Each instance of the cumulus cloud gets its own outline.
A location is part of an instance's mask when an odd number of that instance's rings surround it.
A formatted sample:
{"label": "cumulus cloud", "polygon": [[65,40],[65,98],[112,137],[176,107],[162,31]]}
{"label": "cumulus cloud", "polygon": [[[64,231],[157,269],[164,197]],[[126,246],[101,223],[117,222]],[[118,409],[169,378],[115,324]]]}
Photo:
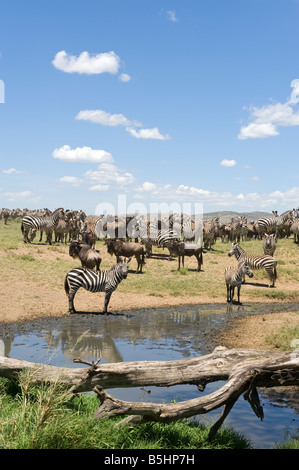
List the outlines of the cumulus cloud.
{"label": "cumulus cloud", "polygon": [[80,120],[84,120],[103,125],[104,126],[127,126],[131,125],[136,126],[141,126],[137,121],[132,121],[128,119],[122,114],[111,114],[102,110],[81,110],[74,119]]}
{"label": "cumulus cloud", "polygon": [[87,181],[106,185],[108,183],[115,183],[121,185],[127,185],[133,183],[135,180],[134,176],[130,173],[118,168],[114,165],[109,163],[104,163],[99,165],[97,170],[88,170],[84,175]]}
{"label": "cumulus cloud", "polygon": [[131,80],[131,76],[125,73],[123,73],[119,75],[119,80],[122,82],[129,82]]}
{"label": "cumulus cloud", "polygon": [[113,158],[111,154],[103,150],[96,150],[86,146],[73,149],[68,145],[61,146],[63,147],[58,148],[53,151],[53,157],[64,161],[73,162],[94,162],[98,163],[105,162],[112,162]]}
{"label": "cumulus cloud", "polygon": [[14,202],[20,202],[18,203],[25,202],[37,202],[40,198],[39,196],[35,196],[31,191],[27,190],[23,191],[17,192],[6,192],[2,193],[2,197],[3,197],[9,201]]}
{"label": "cumulus cloud", "polygon": [[265,138],[279,135],[278,127],[299,126],[299,110],[295,110],[295,106],[299,101],[299,80],[297,79],[291,82],[291,86],[293,89],[291,96],[285,103],[268,104],[261,107],[257,107],[253,106],[249,107],[250,115],[249,120],[249,124],[241,127],[238,139],[243,140],[250,138]]}
{"label": "cumulus cloud", "polygon": [[232,159],[232,160],[227,159],[223,159],[220,164],[221,166],[228,167],[232,167],[236,165],[236,161]]}
{"label": "cumulus cloud", "polygon": [[64,176],[59,179],[59,182],[63,183],[67,183],[72,185],[75,186],[79,186],[81,184],[81,180],[77,177],[73,176]]}
{"label": "cumulus cloud", "polygon": [[104,73],[117,74],[119,67],[120,59],[113,51],[91,55],[86,51],[82,52],[78,57],[67,53],[66,51],[62,50],[56,54],[52,63],[54,67],[67,73],[92,74],[100,74]]}
{"label": "cumulus cloud", "polygon": [[125,126],[127,132],[128,132],[133,136],[138,139],[168,140],[171,137],[167,134],[162,135],[157,127],[148,129],[144,128],[137,130],[135,129],[142,127],[141,123],[135,120],[130,120],[122,114],[111,114],[103,110],[82,110],[76,115],[75,119],[80,120],[84,120],[96,123],[105,126],[109,126],[113,127],[118,126]]}
{"label": "cumulus cloud", "polygon": [[150,192],[155,191],[157,187],[156,184],[148,182],[144,182],[142,185],[137,188],[137,191],[146,192]]}
{"label": "cumulus cloud", "polygon": [[2,169],[2,173],[5,174],[22,174],[27,173],[26,171],[22,170],[18,170],[14,168],[9,168],[11,169],[3,170]]}
{"label": "cumulus cloud", "polygon": [[111,187],[108,185],[97,184],[99,185],[95,185],[89,188],[89,190],[94,191],[106,191]]}
{"label": "cumulus cloud", "polygon": [[170,136],[166,134],[162,135],[156,126],[156,128],[148,129],[143,129],[137,130],[133,128],[127,127],[126,130],[133,136],[139,139],[148,139],[165,140],[169,140]]}

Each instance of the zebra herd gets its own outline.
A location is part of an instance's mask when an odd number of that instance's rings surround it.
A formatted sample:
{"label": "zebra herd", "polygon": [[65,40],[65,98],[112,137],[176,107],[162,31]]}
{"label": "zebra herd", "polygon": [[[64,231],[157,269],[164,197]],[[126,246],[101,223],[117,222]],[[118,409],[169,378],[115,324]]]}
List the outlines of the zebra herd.
{"label": "zebra herd", "polygon": [[[219,217],[214,217],[210,220],[203,220],[182,214],[171,214],[162,218],[139,216],[116,217],[112,216],[88,216],[82,211],[72,211],[59,208],[52,213],[48,210],[43,214],[28,214],[23,216],[21,227],[25,243],[31,243],[37,231],[46,233],[46,243],[52,244],[52,234],[56,231],[59,224],[63,223],[68,227],[69,241],[81,237],[83,242],[93,247],[97,239],[109,238],[134,239],[144,245],[147,257],[152,256],[152,247],[167,247],[171,255],[174,245],[183,242],[195,242],[192,246],[211,250],[218,237],[224,242],[233,242],[228,256],[235,256],[238,262],[237,268],[229,266],[225,270],[225,280],[227,288],[227,301],[232,303],[235,286],[238,290],[238,302],[240,302],[240,289],[245,280],[245,275],[252,277],[252,270],[259,269],[265,269],[271,281],[271,287],[275,287],[277,262],[273,257],[278,239],[293,233],[295,242],[299,241],[299,209],[290,210],[278,216],[277,212],[273,210],[273,216],[263,217],[255,221],[248,223],[246,217],[238,217],[232,218],[230,224],[220,224]],[[65,280],[65,291],[69,298],[69,310],[71,314],[75,312],[73,301],[77,290],[81,287],[92,292],[105,292],[104,313],[107,313],[108,304],[112,293],[127,275],[129,261],[121,261],[109,271],[94,271],[85,267],[72,269],[67,274]],[[247,254],[239,244],[242,237],[242,241],[253,238],[263,240],[263,255],[256,256]],[[70,230],[74,225],[78,226],[76,232]],[[67,241],[65,236],[64,243]]]}

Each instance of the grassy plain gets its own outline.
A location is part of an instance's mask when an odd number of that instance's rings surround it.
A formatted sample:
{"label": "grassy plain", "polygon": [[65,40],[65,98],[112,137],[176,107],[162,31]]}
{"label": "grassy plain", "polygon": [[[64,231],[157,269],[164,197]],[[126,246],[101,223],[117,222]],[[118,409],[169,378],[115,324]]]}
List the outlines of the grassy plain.
{"label": "grassy plain", "polygon": [[[63,286],[65,276],[69,269],[80,265],[79,260],[72,259],[68,253],[68,246],[58,243],[50,246],[38,241],[39,234],[32,244],[24,244],[20,227],[20,221],[12,221],[6,225],[0,221],[0,253],[1,285],[0,295],[2,307],[0,314],[0,321],[11,321],[38,316],[58,316],[67,314],[67,301]],[[197,272],[197,262],[195,258],[185,258],[185,267],[178,270],[178,261],[176,257],[169,261],[167,249],[154,248],[152,258],[146,259],[142,274],[136,274],[137,263],[135,259],[131,261],[129,275],[112,295],[109,310],[114,311],[171,305],[226,302],[226,289],[224,279],[225,266],[238,264],[235,257],[229,258],[230,243],[224,243],[218,240],[211,251],[204,252],[202,271]],[[265,270],[254,271],[254,277],[248,280],[241,290],[241,300],[244,304],[250,302],[269,302],[274,301],[299,302],[299,248],[290,237],[289,239],[279,239],[275,255],[278,276],[275,289],[268,287],[268,277]],[[101,311],[103,302],[103,294],[93,294],[80,289],[75,298],[77,310],[94,312]],[[99,240],[96,248],[100,250],[102,260],[101,269],[110,269],[116,262],[115,257],[110,256],[103,241]],[[241,246],[250,254],[262,254],[262,240],[240,241]]]}

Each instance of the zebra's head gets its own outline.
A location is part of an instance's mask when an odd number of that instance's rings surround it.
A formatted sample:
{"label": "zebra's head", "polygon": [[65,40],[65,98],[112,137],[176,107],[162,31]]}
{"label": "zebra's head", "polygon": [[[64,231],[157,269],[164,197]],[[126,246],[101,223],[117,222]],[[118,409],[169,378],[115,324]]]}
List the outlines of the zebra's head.
{"label": "zebra's head", "polygon": [[239,266],[241,267],[241,272],[251,278],[252,278],[254,274],[253,273],[251,269],[248,265],[247,263],[241,262]]}
{"label": "zebra's head", "polygon": [[236,255],[238,244],[239,243],[232,243],[232,246],[228,254],[229,257],[230,255],[230,257],[234,255],[235,253]]}
{"label": "zebra's head", "polygon": [[119,271],[121,274],[123,279],[125,279],[126,278],[128,274],[128,270],[129,264],[132,258],[130,256],[130,258],[123,260],[120,261],[117,266],[118,266]]}

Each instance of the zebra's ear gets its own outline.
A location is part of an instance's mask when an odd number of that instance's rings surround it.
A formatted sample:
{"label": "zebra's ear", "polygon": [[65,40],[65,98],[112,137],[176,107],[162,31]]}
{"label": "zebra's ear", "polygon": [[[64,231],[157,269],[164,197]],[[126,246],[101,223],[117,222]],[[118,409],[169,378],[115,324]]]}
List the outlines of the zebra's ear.
{"label": "zebra's ear", "polygon": [[132,257],[131,257],[127,259],[127,264],[129,264],[132,259]]}

